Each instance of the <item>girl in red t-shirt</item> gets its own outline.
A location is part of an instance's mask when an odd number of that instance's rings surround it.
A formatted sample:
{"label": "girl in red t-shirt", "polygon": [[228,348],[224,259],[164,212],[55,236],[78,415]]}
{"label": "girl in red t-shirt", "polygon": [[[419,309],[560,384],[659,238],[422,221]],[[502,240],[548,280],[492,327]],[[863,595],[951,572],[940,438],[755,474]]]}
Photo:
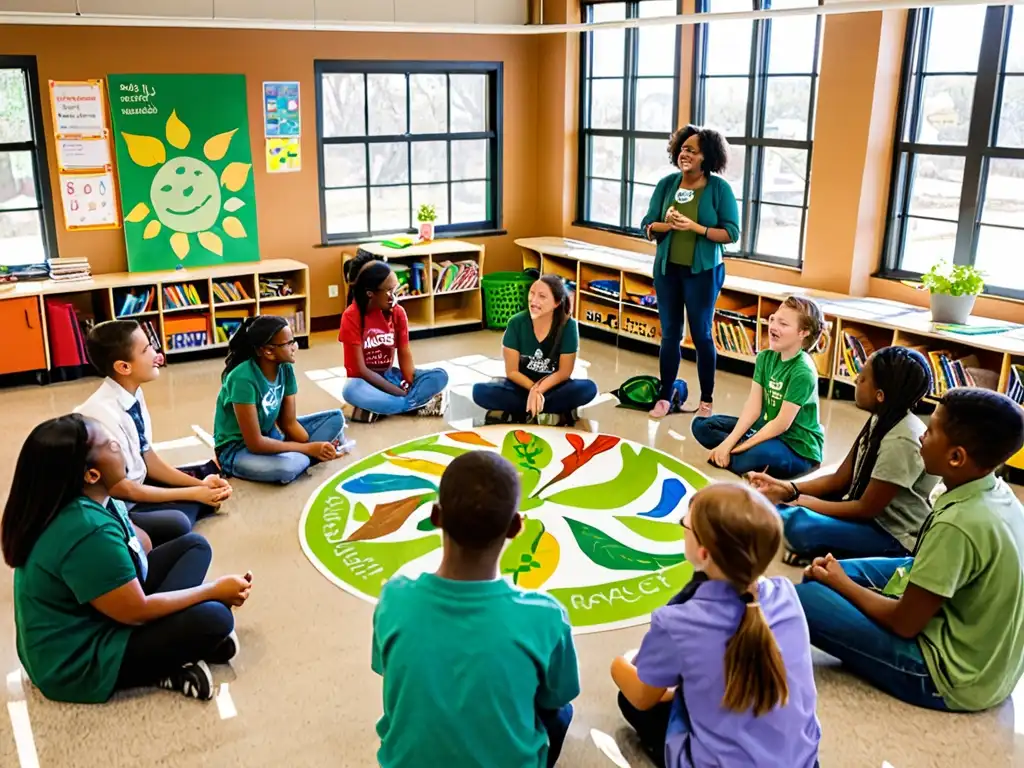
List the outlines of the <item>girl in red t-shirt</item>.
{"label": "girl in red t-shirt", "polygon": [[342,316],[339,339],[344,349],[344,361],[348,379],[343,391],[344,400],[353,407],[352,421],[371,423],[380,417],[417,411],[422,415],[434,416],[443,414],[448,375],[443,369],[417,370],[414,366],[409,337],[407,314],[396,300],[397,279],[387,263],[370,254],[362,253],[346,265],[345,276],[349,286],[349,304]]}

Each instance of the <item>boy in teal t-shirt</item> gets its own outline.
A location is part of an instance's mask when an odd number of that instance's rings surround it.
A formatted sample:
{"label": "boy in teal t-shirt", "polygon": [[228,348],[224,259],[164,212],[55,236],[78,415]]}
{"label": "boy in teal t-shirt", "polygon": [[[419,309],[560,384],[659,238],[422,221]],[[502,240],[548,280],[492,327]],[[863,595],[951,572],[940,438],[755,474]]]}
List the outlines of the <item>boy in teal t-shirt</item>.
{"label": "boy in teal t-shirt", "polygon": [[512,768],[543,768],[556,763],[572,714],[571,702],[580,692],[576,652],[565,611],[554,599],[541,593],[521,591],[499,576],[498,565],[503,543],[520,532],[518,475],[512,465],[498,454],[478,450],[455,458],[445,471],[430,520],[444,532],[444,553],[439,571],[416,578],[394,577],[384,587],[373,618],[372,669],[383,677],[383,715],[376,728],[382,742],[377,757],[382,768],[421,766]]}
{"label": "boy in teal t-shirt", "polygon": [[927,473],[942,477],[946,488],[924,526],[912,558],[876,558],[837,561],[830,555],[816,559],[806,572],[806,580],[797,589],[808,620],[812,643],[845,663],[876,686],[909,703],[940,710],[980,711],[1006,700],[1024,673],[1024,508],[1006,484],[994,476],[994,470],[1024,446],[1024,411],[1005,395],[983,389],[957,388],[946,393],[921,441],[921,453]]}

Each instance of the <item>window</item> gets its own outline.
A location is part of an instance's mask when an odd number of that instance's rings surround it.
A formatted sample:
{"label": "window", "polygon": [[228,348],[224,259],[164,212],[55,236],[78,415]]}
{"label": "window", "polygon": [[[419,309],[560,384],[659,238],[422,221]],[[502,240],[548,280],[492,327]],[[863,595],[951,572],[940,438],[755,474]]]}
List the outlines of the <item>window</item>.
{"label": "window", "polygon": [[[709,22],[698,27],[695,51],[693,107],[695,122],[714,128],[725,134],[732,148],[725,176],[732,185],[741,207],[741,240],[729,247],[730,254],[796,266],[802,265],[808,201],[810,167],[821,32],[820,16],[810,15],[785,18]],[[702,12],[732,12],[815,6],[817,0],[701,0]]]}
{"label": "window", "polygon": [[34,57],[0,56],[0,266],[15,267],[44,264],[50,255],[56,256],[52,207],[39,98],[38,79]]}
{"label": "window", "polygon": [[[631,29],[600,30],[584,35],[581,66],[582,80],[580,111],[581,117],[577,223],[636,235],[657,181],[671,170],[666,155],[667,138],[677,125],[678,116],[679,26],[664,25]],[[680,10],[677,0],[634,0],[630,2],[583,3],[584,22],[597,22],[676,15]]]}
{"label": "window", "polygon": [[501,63],[384,62],[319,62],[315,62],[317,92],[322,242],[353,241],[416,229],[416,214],[421,204],[435,205],[437,234],[499,230],[501,219],[501,131],[502,67]]}
{"label": "window", "polygon": [[1024,264],[1024,10],[1005,7],[966,6],[913,10],[909,23],[883,274],[899,277],[917,276],[940,260],[973,265],[985,272],[987,292],[1024,298],[1020,271]]}

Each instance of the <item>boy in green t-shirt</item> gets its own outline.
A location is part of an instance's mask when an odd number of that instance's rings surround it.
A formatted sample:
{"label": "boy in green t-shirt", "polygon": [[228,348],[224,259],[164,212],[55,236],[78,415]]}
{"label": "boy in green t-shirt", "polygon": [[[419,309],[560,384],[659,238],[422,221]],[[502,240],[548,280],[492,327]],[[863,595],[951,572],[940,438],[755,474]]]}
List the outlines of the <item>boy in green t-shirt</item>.
{"label": "boy in green t-shirt", "polygon": [[797,590],[808,621],[812,643],[847,664],[855,672],[892,695],[915,705],[941,710],[978,711],[1000,704],[1014,689],[1024,670],[1024,508],[1007,485],[994,476],[994,470],[1024,446],[1024,411],[1007,396],[983,389],[959,388],[948,392],[935,412],[921,442],[921,453],[927,473],[942,477],[946,489],[923,528],[913,557],[837,561],[830,555],[815,559]]}
{"label": "boy in green t-shirt", "polygon": [[579,674],[571,631],[565,611],[550,595],[519,590],[499,575],[498,564],[504,542],[519,534],[523,524],[517,510],[520,491],[518,474],[510,463],[495,452],[475,451],[454,458],[444,472],[430,521],[444,532],[443,560],[437,572],[416,578],[394,577],[384,587],[373,618],[372,669],[383,677],[383,715],[376,727],[382,743],[376,757],[383,768],[422,766],[512,768],[541,768],[555,764],[572,716],[571,702],[580,693]]}

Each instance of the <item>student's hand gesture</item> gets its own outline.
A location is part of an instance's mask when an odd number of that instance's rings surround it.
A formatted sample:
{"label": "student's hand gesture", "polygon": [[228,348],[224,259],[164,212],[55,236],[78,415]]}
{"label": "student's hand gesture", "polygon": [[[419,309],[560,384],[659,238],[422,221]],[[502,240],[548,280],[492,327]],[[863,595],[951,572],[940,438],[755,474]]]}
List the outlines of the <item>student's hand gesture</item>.
{"label": "student's hand gesture", "polygon": [[747,479],[753,487],[764,495],[772,502],[776,504],[782,503],[792,496],[792,490],[789,483],[774,478],[763,472],[752,472],[747,474]]}
{"label": "student's hand gesture", "polygon": [[709,461],[716,466],[722,468],[727,468],[731,461],[731,448],[724,443],[710,451]]}
{"label": "student's hand gesture", "polygon": [[837,559],[830,553],[825,556],[816,558],[805,570],[805,577],[810,580],[817,581],[838,591],[843,584],[851,581]]}
{"label": "student's hand gesture", "polygon": [[190,500],[195,501],[208,506],[217,507],[231,496],[232,490],[230,486],[222,487],[214,487],[204,484],[190,489]]}
{"label": "student's hand gesture", "polygon": [[212,474],[205,477],[202,482],[207,488],[225,488],[230,490],[231,488],[230,484],[223,478],[220,475]]}
{"label": "student's hand gesture", "polygon": [[534,386],[529,393],[527,403],[527,412],[531,415],[535,417],[543,412],[545,401],[544,395]]}
{"label": "student's hand gesture", "polygon": [[253,576],[250,570],[244,576],[236,575],[223,576],[215,581],[213,585],[213,599],[230,607],[240,607],[248,598],[251,591]]}
{"label": "student's hand gesture", "polygon": [[336,445],[331,442],[313,442],[307,444],[305,454],[311,458],[323,462],[330,461],[339,457]]}

